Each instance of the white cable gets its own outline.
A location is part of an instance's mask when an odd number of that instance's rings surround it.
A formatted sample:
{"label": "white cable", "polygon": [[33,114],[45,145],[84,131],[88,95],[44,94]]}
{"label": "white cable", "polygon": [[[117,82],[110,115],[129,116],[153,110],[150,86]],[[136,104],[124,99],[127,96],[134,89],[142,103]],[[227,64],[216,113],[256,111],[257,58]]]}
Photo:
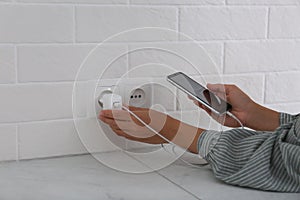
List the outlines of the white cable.
{"label": "white cable", "polygon": [[[177,154],[175,151],[175,149],[177,146],[172,145],[172,153],[167,150],[164,145],[165,144],[161,144],[161,147],[167,152],[171,154],[175,154],[173,155],[178,156],[178,159],[187,165],[192,167],[195,168],[201,168],[210,164],[208,162],[201,164],[192,163],[187,161],[186,161],[178,155]],[[199,156],[200,158],[198,159],[201,159],[200,154]]]}
{"label": "white cable", "polygon": [[[172,151],[175,156],[177,156],[177,155],[174,149],[176,148],[174,147],[179,147],[185,151],[187,150],[177,145],[168,139],[152,128],[152,127],[147,124],[141,119],[133,112],[128,108],[124,106],[121,107],[132,115],[141,123],[147,128],[154,133],[163,139],[167,142],[172,145]],[[194,164],[186,161],[178,156],[178,159],[185,163],[186,164],[195,168],[200,168],[204,166],[208,165],[208,163],[202,164]],[[227,111],[226,115],[227,114],[238,122],[242,128],[243,130],[244,128],[244,127],[240,120],[233,114]],[[161,147],[167,152],[171,154],[173,154],[167,150],[164,146],[165,145],[161,144]],[[222,127],[222,131],[223,133],[223,129]]]}
{"label": "white cable", "polygon": [[[131,114],[141,123],[147,128],[154,133],[169,143],[173,146],[173,153],[175,156],[177,155],[174,150],[175,147],[179,147],[185,151],[187,150],[177,145],[165,137],[155,130],[150,126],[147,124],[141,119],[133,112],[126,107],[124,106],[122,106],[122,108]],[[200,168],[200,166],[204,166],[208,165],[208,163],[202,164],[194,164],[190,163],[179,157],[178,157],[181,161],[188,165],[196,168]],[[161,144],[162,148],[167,152],[171,154],[173,154],[172,153],[167,150],[166,149],[163,145],[164,144]]]}
{"label": "white cable", "polygon": [[232,118],[237,121],[242,128],[243,130],[244,128],[244,126],[241,122],[235,115],[228,111],[225,113]]}
{"label": "white cable", "polygon": [[[150,126],[147,124],[141,119],[133,112],[126,107],[124,106],[122,106],[122,108],[131,114],[141,123],[147,128],[151,131],[156,134],[169,143],[173,145],[177,146],[177,145],[162,135],[155,130]],[[180,147],[180,148],[184,149],[181,147]]]}

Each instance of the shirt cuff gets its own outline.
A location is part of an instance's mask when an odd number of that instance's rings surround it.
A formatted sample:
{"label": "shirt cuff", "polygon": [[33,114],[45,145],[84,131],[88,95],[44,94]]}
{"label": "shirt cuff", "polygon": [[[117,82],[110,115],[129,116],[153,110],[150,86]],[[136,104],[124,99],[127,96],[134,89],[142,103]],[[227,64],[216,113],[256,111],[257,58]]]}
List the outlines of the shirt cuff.
{"label": "shirt cuff", "polygon": [[297,116],[285,113],[280,113],[280,125],[286,124],[294,120],[296,117]]}
{"label": "shirt cuff", "polygon": [[219,131],[210,130],[207,130],[203,131],[198,140],[197,146],[198,150],[199,153],[202,158],[206,159],[207,156],[211,150],[216,144],[221,134]]}

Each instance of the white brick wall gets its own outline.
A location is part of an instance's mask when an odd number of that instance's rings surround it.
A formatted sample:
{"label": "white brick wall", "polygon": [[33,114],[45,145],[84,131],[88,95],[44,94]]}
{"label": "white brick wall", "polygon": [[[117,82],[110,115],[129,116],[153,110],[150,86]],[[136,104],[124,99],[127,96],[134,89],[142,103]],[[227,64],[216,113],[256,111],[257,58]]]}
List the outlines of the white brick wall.
{"label": "white brick wall", "polygon": [[31,121],[38,120],[57,119],[62,118],[72,118],[72,84],[68,83],[44,83],[42,84],[2,85],[0,85],[1,102],[0,107],[0,122],[4,123],[15,122]]}
{"label": "white brick wall", "polygon": [[[222,69],[221,62],[222,64],[222,45],[218,43],[211,43],[199,44],[204,48],[203,50],[196,44],[187,43],[178,46],[178,44],[158,44],[130,45],[128,50],[132,51],[129,55],[129,71],[137,66],[149,63],[157,63],[167,65],[167,66],[179,71],[183,69],[185,70],[186,74],[193,75],[197,75],[199,70],[204,74],[214,74]],[[165,75],[162,71],[154,70],[149,70],[149,73],[144,73],[143,69],[139,75],[144,76],[148,76],[150,72],[152,77]],[[150,49],[144,50],[138,50],[145,47]],[[166,69],[166,73],[172,73],[171,71]],[[207,55],[208,53],[211,57],[211,60]],[[216,66],[212,64],[212,59]],[[133,74],[137,76],[138,74]]]}
{"label": "white brick wall", "polygon": [[[77,72],[79,68],[88,54],[96,45],[67,44],[65,45],[23,45],[17,46],[18,61],[18,74],[19,82],[39,82],[70,81],[75,80]],[[100,58],[112,59],[123,52],[127,51],[126,45],[107,45],[104,50],[97,50],[96,55],[101,55],[101,57],[95,56],[90,57],[87,64],[91,68],[97,68],[104,69],[106,66],[99,66]],[[117,60],[117,62],[111,65],[111,70],[105,73],[105,78],[110,78],[121,77],[126,72],[127,66],[127,57],[125,56]],[[85,79],[92,79],[95,75],[92,73],[86,73],[86,75],[81,77]]]}
{"label": "white brick wall", "polygon": [[[182,60],[167,53],[161,54],[156,51],[142,51],[125,55],[127,51],[143,46],[154,46],[174,50],[183,55],[198,66],[204,77],[198,79],[203,82],[220,82],[220,75],[224,82],[237,84],[249,94],[254,100],[271,108],[281,111],[296,113],[300,110],[299,82],[300,72],[300,0],[98,0],[0,0],[0,151],[0,160],[12,160],[82,153],[86,152],[79,139],[72,120],[72,94],[73,84],[77,71],[89,52],[100,42],[112,35],[128,29],[155,26],[179,31],[191,37],[206,50],[216,64],[214,68],[206,56],[189,44],[187,37],[165,31],[158,32],[140,31],[131,36],[127,35],[115,39],[91,56],[85,65],[98,72],[85,72],[81,78],[82,84],[78,94],[80,98],[78,111],[83,119],[80,123],[80,128],[85,130],[92,138],[82,138],[91,141],[91,148],[103,151],[113,149],[105,137],[94,130],[95,121],[86,118],[91,107],[86,102],[94,103],[86,99],[91,94],[91,88],[85,88],[92,83],[85,80],[95,79],[116,56],[125,53],[121,58],[111,64],[111,68],[103,76],[108,79],[119,78],[135,66],[152,62],[164,64],[197,76]],[[146,75],[159,76],[163,75],[163,70],[154,68]],[[185,95],[179,94],[179,99],[184,102],[188,101]],[[187,103],[186,110],[195,109],[194,105]],[[141,76],[140,71],[130,76]],[[177,44],[182,44],[179,49]],[[205,124],[207,119],[200,124]]]}
{"label": "white brick wall", "polygon": [[300,73],[299,71],[297,72],[291,72],[275,73],[271,73],[266,76],[266,103],[271,103],[290,102],[295,102],[300,101],[300,94],[299,89],[300,81],[299,76],[300,78]]}
{"label": "white brick wall", "polygon": [[296,70],[300,68],[300,58],[299,54],[300,50],[300,41],[276,41],[272,40],[270,41],[266,41],[236,42],[230,42],[226,43],[225,56],[225,73],[258,72],[282,71],[291,70]]}
{"label": "white brick wall", "polygon": [[16,80],[16,75],[15,77],[16,72],[15,63],[15,50],[14,46],[10,45],[0,45],[0,83],[14,83]]}
{"label": "white brick wall", "polygon": [[228,7],[224,7],[192,8],[182,8],[180,14],[180,31],[187,34],[196,39],[203,40],[230,39],[259,39],[264,37],[267,24],[266,25],[267,8],[262,8]]}
{"label": "white brick wall", "polygon": [[270,30],[269,34],[271,38],[299,38],[300,36],[300,27],[298,26],[300,18],[300,7],[272,7],[270,10]]}
{"label": "white brick wall", "polygon": [[228,4],[231,5],[296,5],[300,4],[300,1],[298,0],[227,0]]}
{"label": "white brick wall", "polygon": [[21,124],[19,127],[19,153],[20,159],[26,159],[40,157],[54,156],[58,156],[64,154],[72,154],[85,153],[86,151],[80,141],[78,136],[74,125],[73,120],[60,120],[62,121],[57,121],[41,122]]}
{"label": "white brick wall", "polygon": [[0,5],[0,27],[4,27],[0,29],[0,42],[7,43],[34,42],[71,42],[73,39],[73,11],[72,7],[68,6],[56,6],[24,5]]}
{"label": "white brick wall", "polygon": [[[102,41],[111,36],[130,29],[142,27],[161,27],[173,29],[176,29],[177,21],[177,13],[175,8],[164,8],[130,7],[121,7],[117,8],[112,6],[107,7],[85,6],[80,7],[76,7],[76,33],[78,42],[97,42]],[[147,40],[157,40],[157,35],[147,34]],[[135,39],[137,40],[142,36],[137,35]],[[126,38],[122,38],[123,41]]]}
{"label": "white brick wall", "polygon": [[168,0],[131,0],[131,3],[134,4],[154,5],[223,5],[225,1],[226,0],[208,0],[210,1],[204,0]]}
{"label": "white brick wall", "polygon": [[15,0],[18,2],[37,3],[84,3],[101,4],[126,4],[128,0]]}
{"label": "white brick wall", "polygon": [[0,125],[0,139],[1,143],[0,148],[0,160],[15,160],[18,158],[17,149],[17,129],[15,125]]}

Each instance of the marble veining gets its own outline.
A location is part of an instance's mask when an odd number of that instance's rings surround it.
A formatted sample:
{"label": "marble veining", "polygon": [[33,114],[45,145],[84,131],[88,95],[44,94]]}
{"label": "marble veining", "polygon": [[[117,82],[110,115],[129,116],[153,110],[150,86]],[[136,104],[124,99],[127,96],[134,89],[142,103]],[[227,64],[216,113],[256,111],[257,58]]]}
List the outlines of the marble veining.
{"label": "marble veining", "polygon": [[[156,172],[141,174],[133,174],[120,172],[111,169],[103,165],[89,155],[76,156],[13,162],[5,162],[0,164],[0,200],[51,200],[55,199],[66,200],[137,200],[172,199],[177,200],[211,199],[215,200],[222,199],[275,199],[299,200],[299,194],[290,194],[266,192],[232,186],[222,183],[214,178],[209,166],[201,168],[193,168],[178,161],[163,169]],[[127,162],[125,160],[120,162]]]}

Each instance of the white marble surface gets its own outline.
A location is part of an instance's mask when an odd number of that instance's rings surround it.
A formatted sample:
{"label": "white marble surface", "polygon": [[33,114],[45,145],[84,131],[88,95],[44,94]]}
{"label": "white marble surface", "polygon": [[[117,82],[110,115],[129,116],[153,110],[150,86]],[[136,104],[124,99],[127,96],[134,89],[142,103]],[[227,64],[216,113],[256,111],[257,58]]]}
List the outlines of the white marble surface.
{"label": "white marble surface", "polygon": [[[142,174],[129,174],[113,170],[101,164],[89,155],[77,156],[25,161],[0,163],[0,200],[51,200],[55,199],[64,200],[109,200],[114,199],[127,200],[181,199],[187,200],[198,199],[252,199],[275,199],[299,200],[299,194],[289,194],[266,192],[236,187],[227,185],[215,179],[209,167],[198,169],[192,168],[181,163],[177,162],[157,172]],[[188,193],[192,192],[195,196]],[[126,162],[125,160],[120,162]]]}

